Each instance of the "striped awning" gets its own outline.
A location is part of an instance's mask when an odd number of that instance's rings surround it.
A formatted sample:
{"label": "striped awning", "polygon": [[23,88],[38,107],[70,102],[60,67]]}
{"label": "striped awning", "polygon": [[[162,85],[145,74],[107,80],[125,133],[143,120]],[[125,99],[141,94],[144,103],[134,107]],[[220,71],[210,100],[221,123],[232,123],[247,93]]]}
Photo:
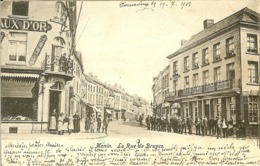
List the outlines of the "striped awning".
{"label": "striped awning", "polygon": [[25,73],[1,73],[1,77],[5,77],[14,78],[14,77],[19,78],[35,78],[35,79],[39,78],[39,74],[35,74]]}

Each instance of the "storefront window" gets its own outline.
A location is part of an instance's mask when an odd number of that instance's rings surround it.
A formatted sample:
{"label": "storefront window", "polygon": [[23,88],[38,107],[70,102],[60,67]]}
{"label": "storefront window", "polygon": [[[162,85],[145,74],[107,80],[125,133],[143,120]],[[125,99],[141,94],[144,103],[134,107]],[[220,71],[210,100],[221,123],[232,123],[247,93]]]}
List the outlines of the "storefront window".
{"label": "storefront window", "polygon": [[33,106],[36,101],[32,98],[17,98],[9,97],[5,97],[1,99],[1,111],[2,121],[35,121],[37,118],[37,110],[35,110],[34,111]]}

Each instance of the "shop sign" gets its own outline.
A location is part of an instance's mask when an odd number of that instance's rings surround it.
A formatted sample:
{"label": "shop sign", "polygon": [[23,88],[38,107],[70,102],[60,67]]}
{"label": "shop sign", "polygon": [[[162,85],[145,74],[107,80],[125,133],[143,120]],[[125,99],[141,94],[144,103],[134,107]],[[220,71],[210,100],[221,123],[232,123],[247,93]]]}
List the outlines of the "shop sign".
{"label": "shop sign", "polygon": [[45,32],[49,31],[53,28],[52,27],[47,21],[41,21],[25,20],[13,19],[5,18],[1,18],[0,27],[0,29],[18,30],[26,31],[30,31]]}
{"label": "shop sign", "polygon": [[28,63],[29,63],[30,67],[31,66],[34,64],[35,64],[36,61],[44,45],[47,40],[47,36],[46,35],[42,35],[37,45],[36,46],[36,47]]}

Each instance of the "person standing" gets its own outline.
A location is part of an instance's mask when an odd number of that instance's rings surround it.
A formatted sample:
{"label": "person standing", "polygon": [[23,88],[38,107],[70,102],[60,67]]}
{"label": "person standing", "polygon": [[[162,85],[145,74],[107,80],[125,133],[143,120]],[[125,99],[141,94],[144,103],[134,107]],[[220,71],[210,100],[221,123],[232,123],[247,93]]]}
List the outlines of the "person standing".
{"label": "person standing", "polygon": [[187,124],[189,135],[192,135],[192,121],[190,115],[187,120]]}
{"label": "person standing", "polygon": [[223,116],[222,121],[222,126],[223,138],[227,138],[228,136],[227,137],[227,132],[228,124],[225,118]]}
{"label": "person standing", "polygon": [[80,132],[80,118],[77,112],[73,115],[73,119],[74,131],[76,133]]}
{"label": "person standing", "polygon": [[209,121],[208,125],[209,127],[209,135],[212,135],[213,137],[213,133],[214,119],[212,117]]}
{"label": "person standing", "polygon": [[222,122],[220,118],[218,116],[217,118],[216,129],[217,135],[217,139],[220,138],[221,138],[222,128]]}
{"label": "person standing", "polygon": [[201,125],[201,121],[199,117],[197,117],[195,121],[196,129],[196,135],[201,135],[200,131]]}
{"label": "person standing", "polygon": [[245,122],[246,121],[242,120],[239,125],[240,136],[242,139],[246,139],[246,127]]}
{"label": "person standing", "polygon": [[92,115],[90,117],[90,133],[94,133],[94,129],[95,117],[93,116],[95,116],[93,112]]}
{"label": "person standing", "polygon": [[234,122],[231,116],[230,119],[228,122],[228,136],[233,136],[234,134],[233,125],[234,127]]}
{"label": "person standing", "polygon": [[109,116],[110,115],[106,114],[103,120],[103,129],[105,133],[106,135],[107,133],[108,127],[110,120]]}
{"label": "person standing", "polygon": [[58,129],[57,128],[56,115],[57,117],[56,109],[53,109],[53,112],[51,113],[50,120],[49,131],[51,132],[53,132]]}
{"label": "person standing", "polygon": [[154,130],[154,116],[153,116],[151,117],[150,118],[150,130]]}
{"label": "person standing", "polygon": [[63,128],[64,114],[62,112],[59,114],[58,121],[58,130],[57,134],[60,135],[64,134],[62,128]]}
{"label": "person standing", "polygon": [[139,117],[139,122],[141,127],[142,125],[143,118],[141,114]]}
{"label": "person standing", "polygon": [[148,115],[145,120],[146,121],[147,129],[148,130],[150,130],[151,120],[149,115]]}
{"label": "person standing", "polygon": [[74,124],[72,115],[70,115],[68,119],[69,119],[68,126],[68,132],[70,135],[73,130],[74,132]]}
{"label": "person standing", "polygon": [[182,135],[184,132],[186,136],[187,121],[186,118],[183,118],[182,123]]}
{"label": "person standing", "polygon": [[101,126],[102,118],[101,120],[101,115],[98,115],[97,122],[97,131],[95,132],[100,133]]}

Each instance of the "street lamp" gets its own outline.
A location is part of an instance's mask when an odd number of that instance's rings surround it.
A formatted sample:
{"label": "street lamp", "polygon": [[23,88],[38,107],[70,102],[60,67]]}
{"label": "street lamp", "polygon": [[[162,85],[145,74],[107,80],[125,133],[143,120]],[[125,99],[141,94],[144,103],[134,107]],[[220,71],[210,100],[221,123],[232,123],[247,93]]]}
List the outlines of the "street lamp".
{"label": "street lamp", "polygon": [[45,77],[48,75],[46,73],[42,73],[41,76],[40,82],[42,89],[41,87],[42,101],[42,105],[41,120],[41,132],[42,134],[43,126],[43,115],[44,101],[44,90],[45,86],[44,88],[45,82]]}

